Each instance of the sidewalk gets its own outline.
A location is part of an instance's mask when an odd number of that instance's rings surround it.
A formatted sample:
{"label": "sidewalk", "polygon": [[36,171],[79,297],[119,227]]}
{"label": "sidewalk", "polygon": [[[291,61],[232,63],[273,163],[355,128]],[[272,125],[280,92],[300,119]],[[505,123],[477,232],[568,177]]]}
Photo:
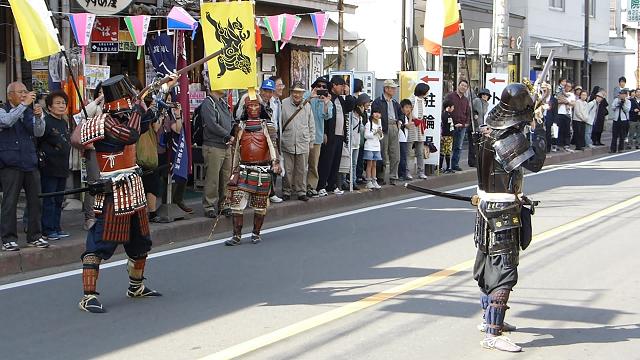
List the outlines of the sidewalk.
{"label": "sidewalk", "polygon": [[[0,277],[30,271],[74,263],[80,264],[80,256],[84,250],[86,233],[82,228],[84,217],[79,210],[63,211],[63,229],[71,234],[69,238],[53,242],[48,249],[26,248],[23,235],[20,240],[21,252],[0,252]],[[400,186],[384,186],[382,190],[372,192],[364,190],[337,196],[333,195],[304,202],[294,200],[272,205],[266,218],[265,228],[269,228],[275,223],[281,223],[292,217],[309,216],[323,212],[340,210],[387,202],[395,198],[409,197],[418,195]],[[196,210],[189,218],[166,224],[151,224],[151,236],[155,247],[172,243],[188,241],[196,238],[208,236],[215,220],[203,217],[203,209],[199,198],[193,198],[187,203]],[[412,182],[433,189],[453,186],[476,181],[475,169],[463,166],[463,171],[448,175],[432,176],[426,180],[418,180]],[[551,165],[603,155],[608,152],[608,147],[604,146],[572,153],[560,152],[548,154],[546,165]],[[227,237],[232,229],[230,219],[221,218],[216,229],[215,238]],[[248,210],[244,224],[252,224],[252,212]],[[466,159],[462,159],[461,165],[466,165]],[[118,253],[122,253],[122,247],[118,247]],[[251,226],[246,225],[246,231]]]}

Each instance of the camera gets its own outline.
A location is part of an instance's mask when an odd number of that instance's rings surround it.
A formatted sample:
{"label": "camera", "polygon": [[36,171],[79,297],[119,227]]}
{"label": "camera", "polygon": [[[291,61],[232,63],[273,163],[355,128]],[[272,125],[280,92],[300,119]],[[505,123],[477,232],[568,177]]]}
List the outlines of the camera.
{"label": "camera", "polygon": [[319,97],[328,97],[328,90],[324,89],[318,89],[320,90],[316,90],[318,91],[316,92]]}

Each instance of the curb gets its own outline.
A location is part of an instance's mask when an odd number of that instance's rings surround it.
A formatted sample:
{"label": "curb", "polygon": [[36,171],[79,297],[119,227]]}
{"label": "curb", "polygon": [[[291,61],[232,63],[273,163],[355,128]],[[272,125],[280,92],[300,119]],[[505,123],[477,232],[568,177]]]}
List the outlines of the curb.
{"label": "curb", "polygon": [[[400,186],[386,186],[380,191],[360,191],[337,196],[331,195],[323,198],[313,199],[308,202],[290,201],[270,207],[265,225],[269,226],[279,222],[281,223],[292,217],[309,216],[324,212],[357,208],[364,204],[370,205],[404,197],[409,197],[416,194]],[[53,242],[49,249],[22,248],[20,252],[0,252],[0,277],[80,262],[80,257],[84,250],[86,233],[83,231],[69,239]],[[184,242],[209,235],[214,220],[198,216],[166,224],[151,224],[151,236],[155,247],[168,244]],[[433,189],[449,187],[475,181],[476,177],[475,169],[469,169],[455,174],[443,176],[431,177],[427,180],[417,180],[413,182]],[[545,162],[545,166],[600,156],[608,153],[608,147],[600,147],[572,153],[558,153],[550,154]],[[232,231],[231,219],[221,218],[216,229],[216,239]],[[252,224],[252,211],[245,215],[245,224]],[[118,247],[117,253],[123,252],[122,247]]]}

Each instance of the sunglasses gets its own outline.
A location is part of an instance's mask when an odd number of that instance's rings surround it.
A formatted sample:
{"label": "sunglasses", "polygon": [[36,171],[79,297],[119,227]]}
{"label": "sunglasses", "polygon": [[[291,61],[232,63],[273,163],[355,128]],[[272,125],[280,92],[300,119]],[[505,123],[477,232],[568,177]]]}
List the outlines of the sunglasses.
{"label": "sunglasses", "polygon": [[323,84],[319,84],[321,85],[317,85],[316,88],[319,89],[327,89],[327,86]]}

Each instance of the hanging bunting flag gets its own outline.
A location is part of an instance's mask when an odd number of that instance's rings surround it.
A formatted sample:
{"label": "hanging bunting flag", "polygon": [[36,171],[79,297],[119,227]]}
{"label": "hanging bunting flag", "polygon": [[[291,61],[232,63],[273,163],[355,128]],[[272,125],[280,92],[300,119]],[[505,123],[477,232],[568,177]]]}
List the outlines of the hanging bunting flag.
{"label": "hanging bunting flag", "polygon": [[76,14],[70,14],[69,18],[73,32],[76,42],[81,48],[81,54],[82,62],[85,63],[85,47],[89,44],[94,23],[95,19],[95,15],[88,13],[78,13]]}
{"label": "hanging bunting flag", "polygon": [[242,89],[255,88],[257,84],[256,54],[255,39],[255,20],[252,2],[246,1],[231,2],[201,3],[201,17],[203,34],[205,45],[205,56],[213,53],[224,48],[223,54],[208,62],[209,76],[212,90]]}
{"label": "hanging bunting flag", "polygon": [[282,37],[282,32],[284,21],[284,15],[275,15],[273,16],[263,17],[263,21],[271,38],[275,43],[276,52],[278,52],[279,46],[278,48],[278,43]]}
{"label": "hanging bunting flag", "polygon": [[316,33],[318,38],[316,47],[320,47],[322,38],[324,37],[326,32],[329,20],[329,16],[326,13],[319,12],[310,14],[311,19]]}
{"label": "hanging bunting flag", "polygon": [[257,52],[261,50],[262,48],[262,32],[260,26],[260,22],[259,18],[256,18],[255,31],[255,40],[256,50]]}
{"label": "hanging bunting flag", "polygon": [[140,15],[136,16],[125,16],[125,22],[130,33],[131,33],[134,44],[138,46],[138,50],[137,59],[140,59],[143,51],[143,48],[145,44],[149,26],[150,22],[150,16],[144,15]]}
{"label": "hanging bunting flag", "polygon": [[426,51],[435,55],[440,55],[441,53],[443,38],[453,35],[459,31],[460,25],[458,6],[457,0],[426,0],[424,31],[424,46]]}
{"label": "hanging bunting flag", "polygon": [[196,31],[198,27],[198,21],[193,18],[184,8],[178,6],[174,6],[169,13],[167,17],[168,24],[167,27],[168,30],[181,30],[192,31],[192,40],[195,39]]}
{"label": "hanging bunting flag", "polygon": [[282,34],[282,43],[279,49],[283,49],[286,44],[292,39],[294,33],[298,26],[301,20],[301,17],[294,15],[288,14],[284,14],[284,20]]}
{"label": "hanging bunting flag", "polygon": [[52,16],[43,0],[9,0],[9,2],[20,36],[24,52],[24,56],[27,61],[36,60],[60,52],[61,46],[58,39],[58,33],[53,24],[51,17]]}

